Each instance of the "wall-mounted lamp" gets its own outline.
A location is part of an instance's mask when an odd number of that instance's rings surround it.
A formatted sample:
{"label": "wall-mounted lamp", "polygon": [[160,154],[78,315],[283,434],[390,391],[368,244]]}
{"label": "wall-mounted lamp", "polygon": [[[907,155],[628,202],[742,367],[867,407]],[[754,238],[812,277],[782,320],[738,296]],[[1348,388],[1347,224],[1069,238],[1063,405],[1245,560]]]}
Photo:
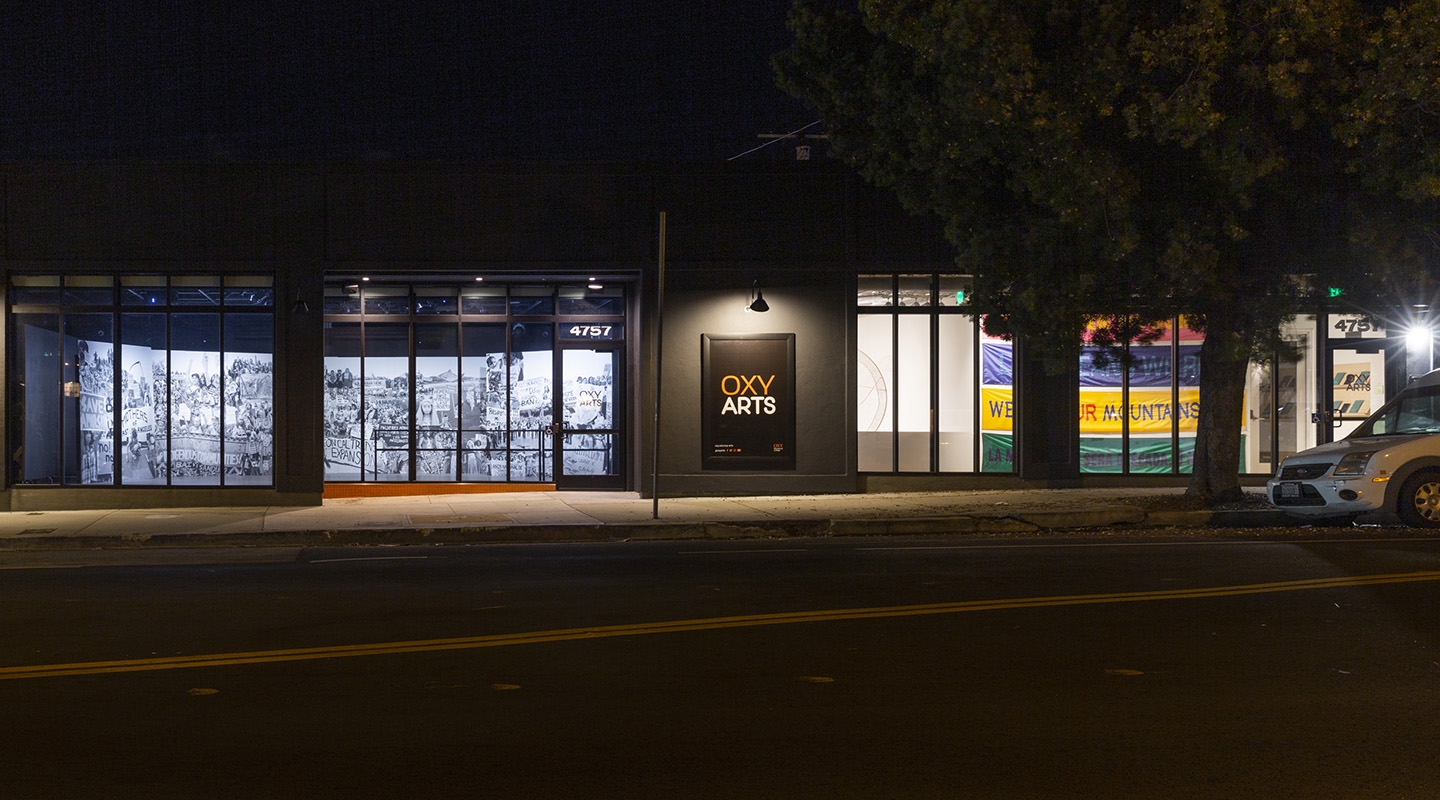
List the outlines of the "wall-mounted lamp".
{"label": "wall-mounted lamp", "polygon": [[310,312],[310,308],[307,302],[301,297],[298,293],[291,309],[292,314],[307,314]]}
{"label": "wall-mounted lamp", "polygon": [[746,307],[746,311],[750,311],[762,313],[769,311],[769,305],[765,300],[758,279],[752,285],[752,289]]}
{"label": "wall-mounted lamp", "polygon": [[1435,342],[1437,330],[1424,317],[1422,312],[1406,330],[1406,348],[1410,358],[1421,364],[1426,364],[1428,370],[1434,370],[1436,349]]}

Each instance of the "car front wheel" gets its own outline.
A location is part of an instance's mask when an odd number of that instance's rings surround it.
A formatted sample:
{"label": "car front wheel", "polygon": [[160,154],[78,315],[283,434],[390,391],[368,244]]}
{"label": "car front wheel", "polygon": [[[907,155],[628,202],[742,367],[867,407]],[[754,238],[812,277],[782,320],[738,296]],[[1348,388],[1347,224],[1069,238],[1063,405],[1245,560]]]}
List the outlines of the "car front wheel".
{"label": "car front wheel", "polygon": [[1425,471],[1416,474],[1406,481],[1401,490],[1398,501],[1397,512],[1402,521],[1413,527],[1440,527],[1440,471]]}

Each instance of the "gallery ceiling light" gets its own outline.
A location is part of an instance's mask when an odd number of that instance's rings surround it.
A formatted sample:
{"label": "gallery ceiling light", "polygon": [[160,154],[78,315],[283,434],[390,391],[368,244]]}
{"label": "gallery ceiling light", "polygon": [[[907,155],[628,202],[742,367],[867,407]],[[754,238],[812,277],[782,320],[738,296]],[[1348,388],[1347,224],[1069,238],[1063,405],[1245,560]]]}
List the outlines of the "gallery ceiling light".
{"label": "gallery ceiling light", "polygon": [[589,278],[588,288],[591,290],[599,290],[603,289],[603,285],[594,277]]}
{"label": "gallery ceiling light", "polygon": [[761,313],[769,311],[769,305],[765,300],[758,279],[752,284],[752,289],[746,307],[746,311],[751,311]]}

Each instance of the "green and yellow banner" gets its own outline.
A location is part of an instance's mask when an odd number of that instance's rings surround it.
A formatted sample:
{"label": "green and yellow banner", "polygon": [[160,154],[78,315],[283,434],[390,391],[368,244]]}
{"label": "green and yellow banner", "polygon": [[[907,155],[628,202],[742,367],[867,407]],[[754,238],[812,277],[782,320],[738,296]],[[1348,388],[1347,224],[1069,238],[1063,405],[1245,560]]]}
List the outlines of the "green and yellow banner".
{"label": "green and yellow banner", "polygon": [[[1132,389],[1129,394],[1129,407],[1125,406],[1122,390],[1116,389],[1080,389],[1078,415],[1081,434],[1123,434],[1125,416],[1129,417],[1130,434],[1169,434],[1172,429],[1172,421],[1178,419],[1180,431],[1192,433],[1196,430],[1199,407],[1199,389],[1191,387],[1178,390],[1178,404],[1169,389]],[[1013,389],[1008,388],[982,388],[982,431],[1012,431],[1014,427]]]}

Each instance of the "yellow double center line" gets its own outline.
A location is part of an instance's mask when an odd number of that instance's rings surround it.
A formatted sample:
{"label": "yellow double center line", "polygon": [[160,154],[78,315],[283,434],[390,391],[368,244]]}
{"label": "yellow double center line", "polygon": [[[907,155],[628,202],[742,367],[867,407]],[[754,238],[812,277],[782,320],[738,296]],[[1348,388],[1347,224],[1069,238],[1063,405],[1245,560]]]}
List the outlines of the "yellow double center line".
{"label": "yellow double center line", "polygon": [[322,647],[303,648],[0,668],[0,680],[71,676],[211,667],[483,648],[681,632],[833,621],[931,615],[981,611],[1210,598],[1440,580],[1440,571],[1415,572],[1342,577],[1188,589],[983,600],[944,603],[760,614],[553,630],[533,632]]}

